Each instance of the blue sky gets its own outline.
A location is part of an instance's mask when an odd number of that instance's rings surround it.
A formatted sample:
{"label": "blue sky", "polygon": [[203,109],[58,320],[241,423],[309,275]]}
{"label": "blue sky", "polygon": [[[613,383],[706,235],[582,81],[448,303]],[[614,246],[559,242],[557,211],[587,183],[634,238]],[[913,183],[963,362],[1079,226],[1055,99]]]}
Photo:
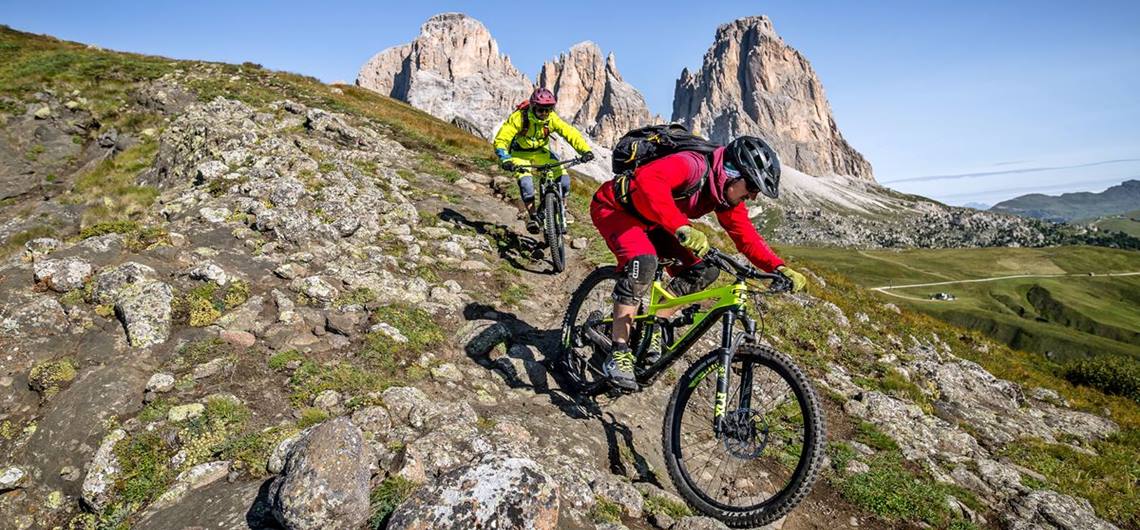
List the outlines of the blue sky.
{"label": "blue sky", "polygon": [[698,68],[719,24],[747,15],[767,14],[784,40],[807,56],[823,82],[840,129],[851,144],[871,160],[877,180],[892,187],[957,204],[972,201],[991,203],[1027,192],[1098,191],[1140,173],[1140,2],[703,2],[620,2],[325,2],[19,2],[0,0],[0,22],[15,28],[127,51],[231,62],[251,61],[332,81],[352,81],[360,65],[378,50],[413,39],[425,18],[442,11],[462,11],[482,21],[519,68],[533,78],[543,62],[585,39],[615,53],[623,77],[644,93],[653,111],[669,117],[675,81],[683,67]]}

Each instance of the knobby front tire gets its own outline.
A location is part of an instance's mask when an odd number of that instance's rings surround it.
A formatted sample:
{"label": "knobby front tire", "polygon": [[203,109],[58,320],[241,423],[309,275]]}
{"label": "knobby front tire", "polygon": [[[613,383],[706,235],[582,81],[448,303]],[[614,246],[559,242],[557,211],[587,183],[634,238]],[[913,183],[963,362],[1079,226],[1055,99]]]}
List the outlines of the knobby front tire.
{"label": "knobby front tire", "polygon": [[563,240],[560,228],[561,207],[557,194],[553,192],[549,192],[544,195],[544,237],[549,250],[554,272],[559,273],[565,270],[565,253]]}
{"label": "knobby front tire", "polygon": [[[733,356],[725,413],[725,428],[719,437],[713,433],[713,415],[720,360],[719,353],[710,353],[691,365],[677,383],[668,406],[663,427],[663,445],[666,467],[679,493],[699,513],[715,518],[734,528],[746,528],[768,524],[787,514],[808,495],[818,475],[824,458],[825,428],[818,397],[807,378],[788,356],[769,347],[745,344]],[[750,364],[752,377],[749,408],[740,408],[742,374]]]}

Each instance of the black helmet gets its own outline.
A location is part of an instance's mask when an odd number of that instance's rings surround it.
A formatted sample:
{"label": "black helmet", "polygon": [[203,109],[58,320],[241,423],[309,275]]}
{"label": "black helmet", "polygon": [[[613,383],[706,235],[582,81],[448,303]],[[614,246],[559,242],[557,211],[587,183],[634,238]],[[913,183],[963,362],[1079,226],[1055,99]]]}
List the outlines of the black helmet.
{"label": "black helmet", "polygon": [[725,153],[725,160],[746,179],[749,189],[753,191],[758,191],[773,199],[778,198],[779,191],[780,165],[778,158],[774,150],[762,139],[752,136],[742,136],[729,143]]}

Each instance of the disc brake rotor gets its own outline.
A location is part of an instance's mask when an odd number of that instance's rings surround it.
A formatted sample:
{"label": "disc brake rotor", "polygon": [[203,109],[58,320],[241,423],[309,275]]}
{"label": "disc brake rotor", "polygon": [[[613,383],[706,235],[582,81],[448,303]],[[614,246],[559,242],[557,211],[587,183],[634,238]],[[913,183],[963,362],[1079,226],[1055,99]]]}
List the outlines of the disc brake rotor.
{"label": "disc brake rotor", "polygon": [[746,408],[734,410],[725,414],[722,430],[722,438],[726,451],[736,458],[748,460],[759,457],[764,451],[769,441],[769,427],[762,415],[751,409]]}

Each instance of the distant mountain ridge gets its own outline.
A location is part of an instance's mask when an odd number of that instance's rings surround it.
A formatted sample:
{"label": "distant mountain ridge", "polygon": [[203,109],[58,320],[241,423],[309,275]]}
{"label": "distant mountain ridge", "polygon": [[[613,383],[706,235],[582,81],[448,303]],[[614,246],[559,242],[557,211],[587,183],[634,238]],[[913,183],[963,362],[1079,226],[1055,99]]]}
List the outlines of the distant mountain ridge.
{"label": "distant mountain ridge", "polygon": [[1065,193],[1058,196],[1039,194],[1028,194],[998,203],[992,207],[991,211],[1000,212],[1058,222],[1067,222],[1076,220],[1089,219],[1118,214],[1135,209],[1140,202],[1140,180],[1132,179],[1098,193],[1085,192]]}

